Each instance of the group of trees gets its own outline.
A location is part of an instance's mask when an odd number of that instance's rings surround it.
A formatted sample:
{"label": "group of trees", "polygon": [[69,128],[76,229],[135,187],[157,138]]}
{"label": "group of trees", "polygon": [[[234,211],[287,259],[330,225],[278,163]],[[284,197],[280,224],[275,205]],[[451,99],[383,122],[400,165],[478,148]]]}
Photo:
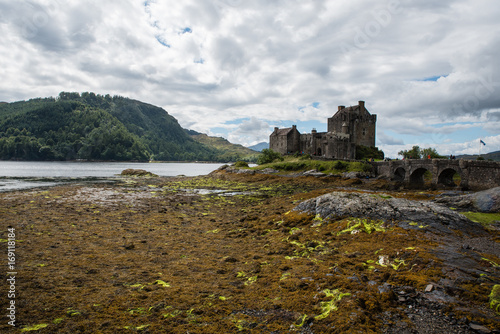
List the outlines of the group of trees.
{"label": "group of trees", "polygon": [[404,159],[426,159],[430,157],[432,159],[441,159],[446,158],[446,157],[439,155],[435,148],[426,148],[422,149],[418,146],[413,146],[411,150],[403,150],[397,153],[402,156],[403,156]]}
{"label": "group of trees", "polygon": [[123,125],[115,118],[102,110],[90,108],[80,103],[72,102],[54,102],[36,110],[18,114],[7,118],[0,122],[0,159],[47,160],[72,160],[77,159],[100,160],[147,160],[149,156],[148,150],[138,137],[129,133]]}
{"label": "group of trees", "polygon": [[374,159],[383,160],[385,156],[384,152],[380,150],[376,147],[367,147],[369,146],[356,145],[356,156],[355,156],[357,160],[361,160]]}
{"label": "group of trees", "polygon": [[145,161],[150,159],[170,161],[225,161],[218,150],[204,145],[193,140],[171,115],[161,108],[119,96],[99,95],[92,93],[75,93],[61,92],[57,98],[40,98],[0,105],[0,159],[45,160],[72,160],[76,159],[97,160],[134,160]]}

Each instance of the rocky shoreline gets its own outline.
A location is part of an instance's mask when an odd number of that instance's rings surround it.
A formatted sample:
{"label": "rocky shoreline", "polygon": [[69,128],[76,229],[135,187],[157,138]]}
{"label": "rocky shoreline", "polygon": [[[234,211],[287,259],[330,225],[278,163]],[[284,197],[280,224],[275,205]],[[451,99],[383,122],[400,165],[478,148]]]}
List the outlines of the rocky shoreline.
{"label": "rocky shoreline", "polygon": [[[499,333],[500,316],[495,310],[494,287],[500,284],[499,222],[481,224],[470,220],[454,208],[464,211],[488,208],[495,213],[497,192],[456,195],[433,191],[394,191],[399,187],[384,180],[366,179],[359,175],[327,176],[311,171],[290,177],[276,176],[274,171],[255,172],[224,167],[208,176],[191,178],[124,177],[111,184],[106,183],[63,185],[52,188],[0,193],[2,234],[10,226],[18,231],[19,272],[17,306],[17,327],[42,333],[165,333],[218,333],[222,332],[273,333]],[[13,329],[5,322],[0,324],[0,330]],[[7,300],[0,297],[0,308],[5,309]],[[0,295],[7,295],[3,285]]]}

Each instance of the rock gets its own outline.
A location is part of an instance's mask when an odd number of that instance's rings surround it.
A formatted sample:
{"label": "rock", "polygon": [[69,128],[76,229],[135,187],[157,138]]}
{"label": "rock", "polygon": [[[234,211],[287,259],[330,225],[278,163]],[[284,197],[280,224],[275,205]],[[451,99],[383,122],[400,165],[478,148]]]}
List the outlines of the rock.
{"label": "rock", "polygon": [[[424,201],[417,201],[399,198],[390,198],[376,194],[340,192],[333,192],[302,202],[292,210],[316,215],[320,215],[323,219],[327,218],[348,217],[369,218],[377,220],[382,220],[386,222],[399,221],[405,221],[410,222],[406,225],[426,231],[429,230],[438,231],[444,233],[450,233],[450,230],[460,230],[464,233],[486,233],[484,229],[480,224],[472,222],[464,216],[442,205],[436,203]],[[405,224],[401,227],[405,228]]]}
{"label": "rock", "polygon": [[493,213],[500,212],[500,187],[490,189],[470,194],[463,195],[457,196],[453,195],[449,196],[446,196],[436,199],[435,202],[443,204],[449,207],[453,207],[461,209],[461,210],[476,211],[488,213]]}
{"label": "rock", "polygon": [[255,170],[245,169],[240,169],[235,172],[238,174],[244,174],[253,175],[255,174]]}
{"label": "rock", "polygon": [[425,289],[425,292],[432,292],[434,290],[434,286],[432,284],[428,284]]}
{"label": "rock", "polygon": [[265,174],[274,174],[279,173],[279,171],[275,169],[271,168],[267,167],[269,168],[266,168],[262,170],[258,171],[258,173]]}
{"label": "rock", "polygon": [[123,176],[127,176],[146,177],[158,177],[158,175],[154,174],[142,169],[126,169],[121,172],[122,177]]}
{"label": "rock", "polygon": [[240,169],[233,166],[229,166],[225,168],[225,171],[231,173],[240,174],[244,174],[253,175],[256,173],[255,170],[247,169]]}
{"label": "rock", "polygon": [[342,172],[342,177],[349,179],[357,179],[361,178],[363,179],[370,178],[374,177],[374,175],[370,173],[360,172],[344,172],[343,174]]}
{"label": "rock", "polygon": [[479,333],[483,333],[486,334],[491,333],[491,330],[484,326],[472,323],[471,324],[470,322],[469,327]]}
{"label": "rock", "polygon": [[392,285],[388,283],[384,283],[383,285],[379,286],[378,287],[379,292],[380,294],[385,293],[390,293],[388,292],[392,291]]}
{"label": "rock", "polygon": [[302,175],[305,176],[322,177],[326,176],[327,175],[323,173],[316,170],[308,170],[310,171],[303,172]]}
{"label": "rock", "polygon": [[346,172],[341,175],[345,178],[352,179],[361,177],[360,173],[358,172]]}

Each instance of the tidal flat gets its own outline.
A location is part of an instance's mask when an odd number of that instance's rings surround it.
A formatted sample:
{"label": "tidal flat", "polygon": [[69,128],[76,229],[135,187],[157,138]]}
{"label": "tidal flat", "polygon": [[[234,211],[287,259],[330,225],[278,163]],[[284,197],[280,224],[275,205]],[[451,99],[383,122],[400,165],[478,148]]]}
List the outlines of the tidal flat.
{"label": "tidal flat", "polygon": [[[431,333],[499,333],[500,316],[494,292],[500,283],[500,235],[497,223],[470,222],[466,230],[434,229],[426,222],[344,215],[325,217],[295,209],[301,202],[334,192],[371,195],[379,199],[397,198],[428,202],[440,195],[441,191],[397,190],[388,182],[330,177],[285,177],[261,174],[241,175],[221,170],[202,177],[121,177],[113,183],[66,184],[49,188],[0,193],[0,244],[5,253],[8,228],[16,228],[16,329],[9,325],[5,317],[0,324],[0,331],[47,333]],[[5,310],[8,305],[6,285],[1,285],[0,309]],[[7,272],[1,271],[0,278],[5,281]]]}

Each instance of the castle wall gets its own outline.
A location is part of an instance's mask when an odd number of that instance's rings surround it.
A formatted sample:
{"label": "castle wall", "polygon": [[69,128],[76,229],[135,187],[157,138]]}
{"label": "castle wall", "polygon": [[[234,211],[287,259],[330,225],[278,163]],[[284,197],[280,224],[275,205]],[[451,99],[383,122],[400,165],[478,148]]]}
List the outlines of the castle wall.
{"label": "castle wall", "polygon": [[352,142],[356,145],[361,145],[371,147],[375,147],[376,125],[377,115],[371,115],[366,109],[363,101],[358,101],[360,105],[346,108],[343,106],[339,106],[338,112],[327,121],[328,127],[328,132],[347,133],[351,135]]}
{"label": "castle wall", "polygon": [[270,149],[281,154],[286,154],[287,152],[287,137],[285,136],[280,136],[272,134],[270,137]]}
{"label": "castle wall", "polygon": [[376,115],[371,115],[365,108],[363,101],[359,101],[359,105],[346,108],[340,105],[336,114],[327,120],[328,128],[328,132],[319,133],[314,130],[308,134],[300,134],[295,125],[292,128],[282,129],[275,128],[274,132],[270,135],[270,149],[283,154],[293,154],[298,152],[332,159],[355,159],[356,153],[356,145],[361,145],[371,147],[375,147]]}

